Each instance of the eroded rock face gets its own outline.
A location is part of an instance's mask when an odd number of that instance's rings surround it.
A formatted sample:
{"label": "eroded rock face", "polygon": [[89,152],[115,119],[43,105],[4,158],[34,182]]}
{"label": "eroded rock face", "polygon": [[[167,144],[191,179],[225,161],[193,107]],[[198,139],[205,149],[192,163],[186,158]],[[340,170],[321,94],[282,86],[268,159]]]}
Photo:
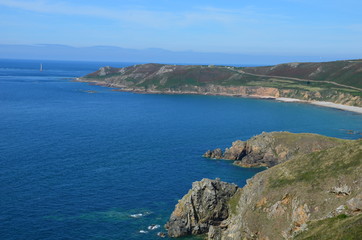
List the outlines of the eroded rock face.
{"label": "eroded rock face", "polygon": [[[344,226],[353,226],[360,224],[359,220],[353,217],[362,213],[362,189],[361,168],[362,140],[343,141],[335,147],[323,151],[313,152],[312,150],[327,146],[336,140],[324,138],[328,143],[322,142],[320,137],[313,135],[293,135],[291,139],[288,135],[283,135],[283,141],[277,140],[273,143],[288,142],[292,147],[299,138],[313,144],[309,148],[310,153],[297,155],[292,159],[255,175],[252,179],[247,180],[247,184],[242,188],[215,180],[204,179],[200,182],[194,183],[191,191],[180,201],[166,226],[171,237],[207,233],[208,240],[228,240],[243,239],[252,240],[293,239],[309,231],[313,234],[324,234],[319,228],[326,219],[342,217],[347,219]],[[264,141],[260,145],[265,143],[264,147],[269,146],[270,142]],[[233,145],[243,146],[240,142]]]}
{"label": "eroded rock face", "polygon": [[305,134],[303,133],[297,134],[286,132],[277,132],[265,133],[265,132],[246,141],[242,141],[238,140],[233,142],[231,148],[226,148],[224,152],[218,148],[214,150],[209,150],[202,156],[209,158],[232,160],[235,160],[234,164],[244,167],[271,167],[286,161],[299,154],[309,153],[326,149],[336,146],[343,142],[334,138],[330,138],[315,134]]}
{"label": "eroded rock face", "polygon": [[202,179],[202,181],[192,183],[192,189],[180,200],[166,225],[165,226],[170,237],[178,237],[191,234],[199,234],[208,233],[210,226],[219,226],[222,221],[228,218],[229,215],[228,202],[238,189],[236,185],[220,181],[219,179],[214,180],[206,179]]}
{"label": "eroded rock face", "polygon": [[[259,173],[249,180],[247,185],[239,189],[233,200],[238,199],[236,208],[223,223],[227,223],[227,227],[220,229],[210,229],[208,240],[260,239],[293,239],[303,233],[307,232],[312,223],[316,226],[326,219],[337,217],[344,213],[349,220],[352,216],[361,214],[362,204],[362,181],[360,173],[362,166],[361,162],[362,140],[348,142],[327,150],[298,156],[284,163]],[[349,225],[360,224],[360,222],[356,222]]]}

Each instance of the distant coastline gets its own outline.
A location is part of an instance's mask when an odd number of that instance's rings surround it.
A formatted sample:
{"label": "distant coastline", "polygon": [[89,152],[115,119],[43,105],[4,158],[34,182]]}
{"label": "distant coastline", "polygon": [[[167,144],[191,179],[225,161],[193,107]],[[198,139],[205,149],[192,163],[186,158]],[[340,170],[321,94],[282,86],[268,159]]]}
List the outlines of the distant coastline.
{"label": "distant coastline", "polygon": [[343,61],[312,63],[291,63],[260,67],[241,67],[206,65],[181,65],[159,64],[152,63],[135,65],[123,68],[103,67],[97,71],[76,79],[76,81],[88,82],[104,86],[118,88],[117,91],[153,94],[184,94],[215,95],[241,97],[271,99],[278,101],[308,103],[320,106],[355,112],[362,114],[362,85],[360,81],[362,77],[362,61],[354,60]]}
{"label": "distant coastline", "polygon": [[153,90],[133,89],[122,86],[115,84],[108,84],[104,82],[100,81],[92,80],[94,81],[86,80],[79,78],[75,78],[74,81],[81,82],[86,82],[92,84],[106,87],[115,88],[114,91],[127,92],[142,94],[169,94],[167,95],[173,94],[178,95],[176,94],[185,95],[205,95],[218,96],[241,97],[246,98],[265,99],[278,101],[283,102],[296,103],[304,103],[311,104],[323,107],[332,108],[362,114],[362,107],[352,106],[323,101],[308,101],[294,98],[278,97],[271,96],[265,95],[245,95],[225,93],[203,93],[192,91],[165,91]]}

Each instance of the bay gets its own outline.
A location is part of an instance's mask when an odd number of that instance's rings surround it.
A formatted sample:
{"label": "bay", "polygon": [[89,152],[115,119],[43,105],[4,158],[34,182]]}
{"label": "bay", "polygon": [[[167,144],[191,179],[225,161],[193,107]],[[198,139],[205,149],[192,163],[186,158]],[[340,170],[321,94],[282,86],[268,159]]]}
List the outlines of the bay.
{"label": "bay", "polygon": [[[162,227],[154,231],[146,230],[150,224],[164,225],[178,200],[188,191],[192,182],[206,178],[218,178],[243,186],[246,180],[263,169],[245,169],[233,166],[229,161],[203,159],[201,155],[207,150],[218,147],[225,148],[238,139],[245,140],[264,131],[312,132],[347,139],[358,139],[362,130],[362,115],[355,113],[298,103],[286,103],[264,100],[217,96],[138,94],[112,91],[111,89],[70,80],[94,71],[103,66],[123,67],[134,63],[77,62],[52,61],[0,60],[0,239],[158,239],[156,231],[164,231]],[[38,71],[42,62],[44,71]],[[142,229],[149,233],[140,233]]]}

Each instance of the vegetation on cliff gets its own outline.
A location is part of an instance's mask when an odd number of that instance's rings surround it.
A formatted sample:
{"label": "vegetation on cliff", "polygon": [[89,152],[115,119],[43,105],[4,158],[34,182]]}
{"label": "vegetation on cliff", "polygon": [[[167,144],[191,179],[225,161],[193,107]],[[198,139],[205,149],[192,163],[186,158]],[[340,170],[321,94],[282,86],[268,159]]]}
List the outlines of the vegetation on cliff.
{"label": "vegetation on cliff", "polygon": [[309,153],[297,154],[293,157],[258,174],[248,181],[247,185],[242,188],[238,188],[236,192],[226,199],[228,208],[228,218],[216,224],[209,224],[208,239],[221,239],[225,240],[244,239],[347,239],[358,239],[362,228],[361,216],[362,210],[362,139],[350,141],[340,141],[337,145]]}
{"label": "vegetation on cliff", "polygon": [[232,143],[232,147],[224,149],[224,153],[221,149],[209,150],[202,156],[208,158],[234,160],[234,164],[244,167],[271,167],[275,165],[286,161],[299,154],[302,154],[314,152],[333,147],[348,141],[349,140],[345,140],[308,133],[298,133],[298,134],[286,132],[275,132],[267,133],[265,132],[261,134],[253,137],[246,141],[242,141],[238,140]]}
{"label": "vegetation on cliff", "polygon": [[308,80],[326,82],[333,82],[346,85],[351,86],[358,88],[362,88],[362,60],[348,60],[344,61],[323,62],[319,63],[296,63],[280,64],[275,66],[259,67],[253,67],[243,68],[244,72],[251,73],[266,76],[274,76],[287,77]]}
{"label": "vegetation on cliff", "polygon": [[222,66],[188,65],[144,64],[121,68],[104,67],[97,71],[77,79],[81,81],[92,82],[108,86],[120,88],[124,91],[135,91],[153,93],[178,93],[211,94],[242,96],[262,96],[295,98],[308,101],[312,100],[325,101],[354,106],[362,106],[362,90],[361,86],[362,68],[362,61],[336,61],[338,62],[315,63],[299,63],[283,64],[270,67],[236,67]]}

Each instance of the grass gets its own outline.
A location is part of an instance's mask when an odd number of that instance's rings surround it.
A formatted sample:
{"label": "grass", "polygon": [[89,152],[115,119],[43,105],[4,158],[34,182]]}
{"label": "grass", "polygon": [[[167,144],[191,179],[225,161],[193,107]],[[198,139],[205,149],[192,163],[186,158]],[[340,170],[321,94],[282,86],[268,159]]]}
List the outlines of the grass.
{"label": "grass", "polygon": [[[130,67],[124,73],[112,72],[103,76],[97,76],[97,72],[85,76],[84,79],[98,80],[107,82],[109,77],[113,84],[117,82],[117,76],[122,76],[122,83],[133,86],[147,89],[151,87],[160,90],[184,90],[188,89],[193,90],[193,87],[206,87],[210,84],[225,87],[263,87],[276,88],[282,90],[292,90],[281,92],[282,97],[296,98],[308,100],[329,101],[358,106],[362,104],[362,92],[354,89],[347,88],[324,82],[302,81],[296,81],[287,77],[291,77],[307,78],[305,74],[309,73],[316,68],[319,63],[306,63],[291,69],[289,65],[283,66],[279,72],[273,73],[275,68],[265,67],[237,68],[233,68],[222,66],[215,66],[211,67],[194,65],[190,66],[176,66],[172,72],[166,72],[161,75],[157,73],[163,65],[151,65],[149,64]],[[343,70],[348,61],[330,63],[322,66],[327,70],[312,78],[315,80],[326,81],[333,81],[352,86],[362,85],[361,81],[362,75],[356,66],[351,70]],[[286,78],[259,76],[239,72],[238,69],[243,69],[243,71],[264,75],[277,75],[286,77]],[[354,62],[350,64],[357,64],[362,70],[362,63]]]}
{"label": "grass", "polygon": [[308,231],[302,233],[296,236],[294,240],[331,240],[329,239],[338,240],[357,240],[361,239],[362,233],[362,214],[355,216],[349,216],[342,214],[335,217],[317,221],[310,222],[308,227]]}
{"label": "grass", "polygon": [[236,209],[237,211],[237,206],[240,199],[241,193],[241,189],[239,189],[229,201],[228,203],[230,211],[231,211],[231,214],[235,214],[237,213]]}
{"label": "grass", "polygon": [[296,66],[293,66],[289,64],[283,64],[275,66],[263,67],[251,67],[241,68],[243,71],[256,74],[275,76],[292,77],[303,79],[306,79],[322,81],[331,81],[355,87],[362,88],[362,81],[360,81],[362,77],[362,61],[335,61],[333,62],[311,63],[301,63]]}
{"label": "grass", "polygon": [[360,150],[362,146],[362,140],[357,140],[352,143],[345,144],[329,149],[297,157],[291,162],[284,163],[285,167],[289,168],[293,175],[286,177],[280,172],[270,178],[270,186],[273,188],[277,188],[296,183],[302,183],[300,182],[309,183],[315,181],[317,182],[330,177],[334,177],[336,173],[346,173],[350,172],[358,167],[361,167],[362,151]]}

